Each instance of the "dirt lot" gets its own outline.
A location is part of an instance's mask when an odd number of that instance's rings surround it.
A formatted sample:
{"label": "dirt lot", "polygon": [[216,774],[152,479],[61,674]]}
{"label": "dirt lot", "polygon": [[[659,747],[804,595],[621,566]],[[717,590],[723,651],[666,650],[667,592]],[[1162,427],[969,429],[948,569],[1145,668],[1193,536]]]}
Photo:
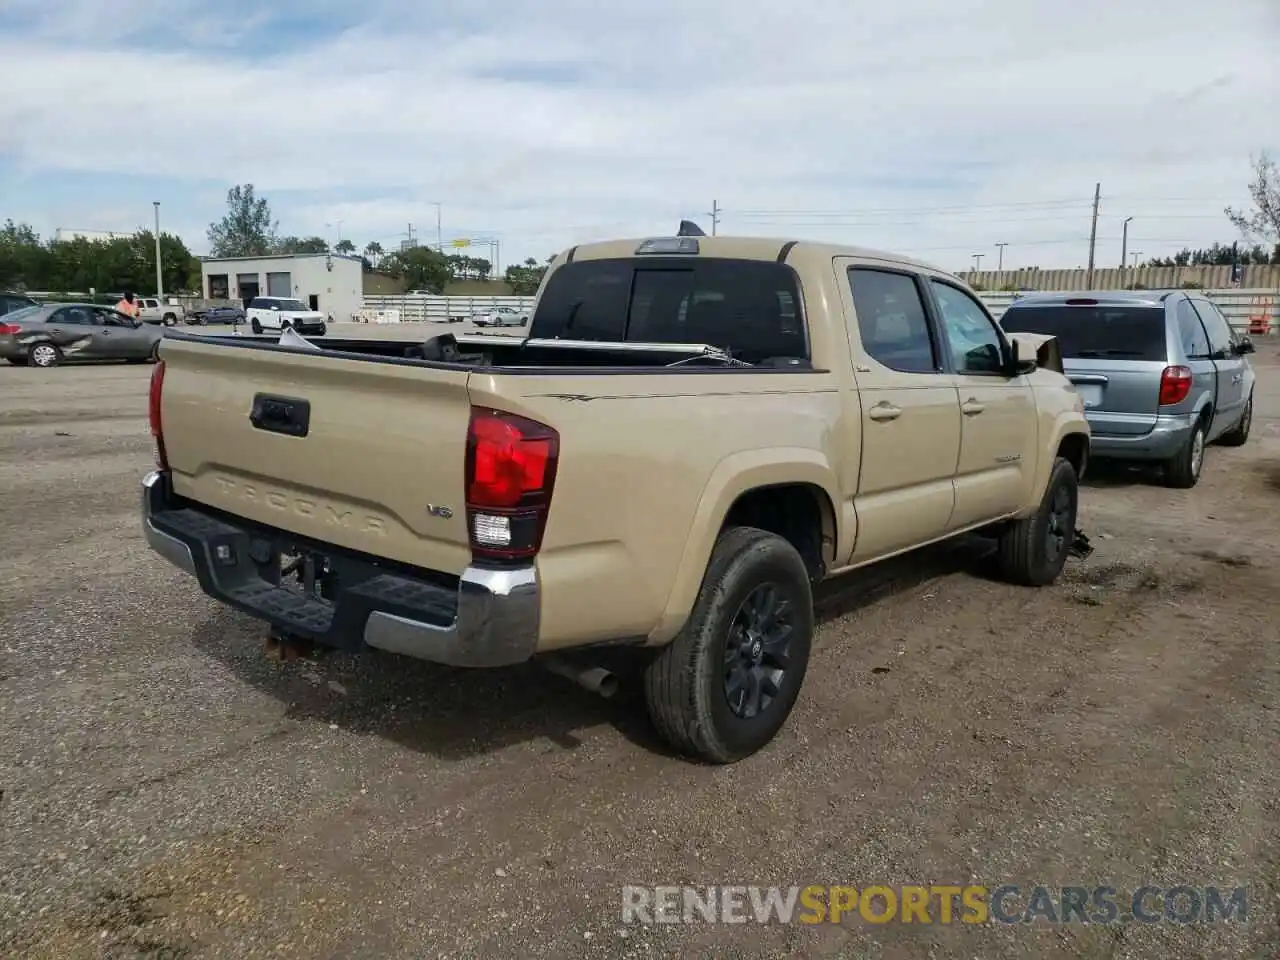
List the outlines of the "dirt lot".
{"label": "dirt lot", "polygon": [[[536,668],[468,674],[385,657],[334,657],[283,666],[262,659],[260,629],[203,597],[193,582],[146,551],[137,526],[137,483],[152,458],[145,420],[146,367],[0,368],[0,949],[0,955],[29,957],[761,957],[1274,957],[1280,940],[1280,409],[1280,352],[1268,343],[1260,356],[1254,437],[1245,449],[1211,448],[1203,482],[1192,492],[1169,491],[1137,475],[1102,473],[1085,491],[1082,521],[1098,548],[1054,589],[1025,592],[993,582],[974,548],[940,551],[823,589],[820,641],[799,708],[777,744],[734,768],[708,769],[670,758],[655,740],[634,698],[603,702]],[[1003,883],[1250,886],[1250,923],[1207,926],[822,926],[621,926],[622,884]]]}

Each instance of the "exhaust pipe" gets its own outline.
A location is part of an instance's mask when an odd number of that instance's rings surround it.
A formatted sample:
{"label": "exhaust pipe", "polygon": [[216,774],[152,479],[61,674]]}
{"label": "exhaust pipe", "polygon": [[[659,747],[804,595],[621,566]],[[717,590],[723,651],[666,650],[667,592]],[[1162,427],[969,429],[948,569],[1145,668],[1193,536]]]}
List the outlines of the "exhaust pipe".
{"label": "exhaust pipe", "polygon": [[542,665],[551,672],[571,680],[587,690],[606,698],[611,698],[616,694],[619,684],[617,676],[607,669],[596,667],[584,668],[553,657],[541,658]]}

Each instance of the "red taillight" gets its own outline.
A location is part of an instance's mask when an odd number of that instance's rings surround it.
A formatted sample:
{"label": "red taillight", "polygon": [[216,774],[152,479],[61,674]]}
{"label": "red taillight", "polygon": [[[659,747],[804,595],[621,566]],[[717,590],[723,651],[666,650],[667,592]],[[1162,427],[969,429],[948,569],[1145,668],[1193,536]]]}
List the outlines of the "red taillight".
{"label": "red taillight", "polygon": [[540,547],[553,490],[559,451],[559,434],[548,426],[516,415],[482,408],[473,408],[469,425],[465,476],[469,533],[473,556],[482,559],[520,559],[535,556]]}
{"label": "red taillight", "polygon": [[18,325],[0,322],[0,335],[15,335],[19,333],[21,329]]}
{"label": "red taillight", "polygon": [[1167,366],[1162,374],[1159,393],[1159,406],[1169,406],[1178,404],[1185,400],[1189,394],[1193,380],[1193,374],[1190,368],[1183,366]]}
{"label": "red taillight", "polygon": [[161,470],[168,470],[168,465],[164,442],[161,409],[165,364],[164,360],[158,360],[152,370],[149,393],[149,412],[150,430],[155,442],[157,467]]}

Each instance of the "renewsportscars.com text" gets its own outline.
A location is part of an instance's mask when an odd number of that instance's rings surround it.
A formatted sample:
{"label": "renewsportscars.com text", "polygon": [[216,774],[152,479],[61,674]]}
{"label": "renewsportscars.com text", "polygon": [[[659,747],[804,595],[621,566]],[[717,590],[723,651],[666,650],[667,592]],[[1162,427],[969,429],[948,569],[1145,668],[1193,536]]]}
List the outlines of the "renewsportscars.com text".
{"label": "renewsportscars.com text", "polygon": [[1109,886],[1021,886],[1009,884],[992,886],[972,885],[825,885],[781,887],[747,886],[625,886],[622,890],[622,921],[627,924],[760,923],[836,924],[858,920],[869,923],[938,924],[1039,923],[1062,924],[1195,923],[1248,922],[1248,888],[1180,885],[1165,887],[1145,885],[1126,893]]}

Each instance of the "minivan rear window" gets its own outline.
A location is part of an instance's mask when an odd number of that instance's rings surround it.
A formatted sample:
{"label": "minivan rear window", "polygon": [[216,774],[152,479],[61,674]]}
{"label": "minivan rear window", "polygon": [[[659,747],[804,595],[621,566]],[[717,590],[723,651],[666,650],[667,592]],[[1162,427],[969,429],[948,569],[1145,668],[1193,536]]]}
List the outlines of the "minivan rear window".
{"label": "minivan rear window", "polygon": [[1057,338],[1063,359],[1103,359],[1161,361],[1167,357],[1164,307],[1090,306],[1045,305],[1008,308],[999,323],[1006,332],[1051,335]]}
{"label": "minivan rear window", "polygon": [[770,358],[808,358],[797,278],[791,268],[775,262],[721,258],[627,258],[571,262],[553,271],[539,300],[529,328],[531,337],[620,342],[703,343],[729,350],[735,357],[754,364]]}

